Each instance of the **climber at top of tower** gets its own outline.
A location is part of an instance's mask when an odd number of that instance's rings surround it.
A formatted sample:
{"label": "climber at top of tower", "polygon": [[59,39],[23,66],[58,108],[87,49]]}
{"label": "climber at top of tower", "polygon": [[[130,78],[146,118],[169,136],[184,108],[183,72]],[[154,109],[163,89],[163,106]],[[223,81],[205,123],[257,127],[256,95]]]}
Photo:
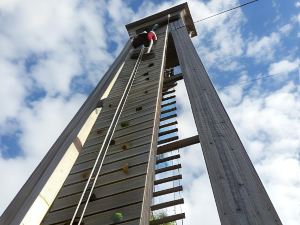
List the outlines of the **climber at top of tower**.
{"label": "climber at top of tower", "polygon": [[143,45],[148,48],[146,53],[150,53],[154,41],[157,41],[157,36],[155,32],[155,28],[156,30],[159,26],[160,25],[156,24],[150,29],[147,28],[144,32],[143,32],[139,34],[135,37],[134,38],[132,42],[133,47],[136,48],[141,47],[139,46]]}

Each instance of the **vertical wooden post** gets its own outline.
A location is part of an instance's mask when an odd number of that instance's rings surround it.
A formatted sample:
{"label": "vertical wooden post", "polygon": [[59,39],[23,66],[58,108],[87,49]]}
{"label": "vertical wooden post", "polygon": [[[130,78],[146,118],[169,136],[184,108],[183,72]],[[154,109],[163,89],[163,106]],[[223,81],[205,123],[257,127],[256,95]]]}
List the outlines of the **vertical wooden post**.
{"label": "vertical wooden post", "polygon": [[172,23],[171,27],[171,31],[179,61],[183,75],[200,140],[209,175],[219,215],[222,225],[245,225],[282,224],[244,148],[223,106],[195,49],[187,32],[186,28],[181,20]]}

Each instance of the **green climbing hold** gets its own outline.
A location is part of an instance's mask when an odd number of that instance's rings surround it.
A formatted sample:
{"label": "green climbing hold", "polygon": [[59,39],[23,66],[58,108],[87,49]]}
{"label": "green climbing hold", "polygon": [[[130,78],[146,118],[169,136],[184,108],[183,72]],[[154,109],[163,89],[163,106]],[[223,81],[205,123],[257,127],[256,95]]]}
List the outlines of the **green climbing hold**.
{"label": "green climbing hold", "polygon": [[123,214],[119,212],[117,212],[113,214],[112,219],[114,223],[117,223],[122,221],[123,219]]}

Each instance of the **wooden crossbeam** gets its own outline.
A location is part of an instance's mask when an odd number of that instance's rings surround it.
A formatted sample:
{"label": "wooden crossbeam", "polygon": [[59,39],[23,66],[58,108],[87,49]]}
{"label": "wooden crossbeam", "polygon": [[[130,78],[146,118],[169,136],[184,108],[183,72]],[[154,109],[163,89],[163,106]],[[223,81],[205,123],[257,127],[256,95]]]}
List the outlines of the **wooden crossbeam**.
{"label": "wooden crossbeam", "polygon": [[150,221],[150,225],[155,225],[164,224],[178,220],[184,219],[185,217],[185,213],[180,213],[182,214],[171,215],[173,216],[168,216],[158,219]]}
{"label": "wooden crossbeam", "polygon": [[170,142],[177,140],[178,140],[178,136],[176,136],[168,138],[158,141],[158,145],[159,145]]}
{"label": "wooden crossbeam", "polygon": [[159,121],[164,121],[172,118],[176,118],[177,116],[176,112],[175,114],[170,115],[159,119],[161,120]]}
{"label": "wooden crossbeam", "polygon": [[177,180],[182,179],[182,175],[180,174],[178,175],[172,176],[164,178],[157,180],[154,181],[154,185],[157,185],[165,183],[172,181],[173,181]]}
{"label": "wooden crossbeam", "polygon": [[181,164],[178,164],[174,165],[158,169],[155,170],[155,174],[157,174],[173,170],[180,169],[181,168]]}
{"label": "wooden crossbeam", "polygon": [[197,135],[196,135],[189,138],[184,139],[164,145],[158,147],[157,152],[157,154],[161,154],[172,151],[177,149],[186,147],[191,145],[196,144],[200,142],[199,140],[199,136]]}
{"label": "wooden crossbeam", "polygon": [[162,105],[161,104],[161,108],[163,108],[171,105],[176,104],[176,100]]}
{"label": "wooden crossbeam", "polygon": [[179,129],[176,128],[172,129],[165,131],[159,133],[159,136],[162,136],[173,133],[179,131],[177,130]]}
{"label": "wooden crossbeam", "polygon": [[165,124],[159,126],[159,129],[165,128],[171,126],[178,124],[177,123],[177,121],[175,121]]}
{"label": "wooden crossbeam", "polygon": [[176,97],[177,96],[173,95],[168,97],[162,98],[162,101],[164,101],[172,99]]}
{"label": "wooden crossbeam", "polygon": [[183,79],[183,76],[181,72],[180,74],[179,74],[165,78],[164,83],[164,84],[169,83],[175,82]]}
{"label": "wooden crossbeam", "polygon": [[162,93],[162,95],[167,95],[175,92],[175,90],[170,90],[172,91],[167,91]]}
{"label": "wooden crossbeam", "polygon": [[157,197],[163,195],[172,193],[182,191],[183,189],[183,188],[181,185],[176,187],[166,189],[164,190],[153,192],[153,197]]}
{"label": "wooden crossbeam", "polygon": [[161,114],[161,115],[164,114],[172,112],[178,110],[176,109],[178,108],[174,107],[172,108],[171,108],[167,110],[162,111]]}
{"label": "wooden crossbeam", "polygon": [[176,159],[180,158],[180,155],[178,154],[176,155],[174,155],[160,159],[156,160],[156,164],[162,163],[165,162]]}
{"label": "wooden crossbeam", "polygon": [[162,203],[154,205],[151,206],[151,209],[152,211],[161,209],[166,208],[168,207],[177,205],[182,204],[184,203],[184,199],[183,198],[175,200]]}

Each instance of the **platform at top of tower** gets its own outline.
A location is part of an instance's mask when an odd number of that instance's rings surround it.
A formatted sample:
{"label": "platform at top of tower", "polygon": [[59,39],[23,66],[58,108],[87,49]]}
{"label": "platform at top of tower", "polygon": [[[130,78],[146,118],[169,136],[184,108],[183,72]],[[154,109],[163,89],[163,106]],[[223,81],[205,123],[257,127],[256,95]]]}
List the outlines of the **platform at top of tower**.
{"label": "platform at top of tower", "polygon": [[172,7],[168,9],[152,15],[139,20],[133,22],[126,25],[126,28],[129,34],[129,36],[133,36],[138,33],[142,32],[144,29],[153,25],[156,23],[163,24],[163,23],[167,24],[168,18],[169,13],[170,15],[170,20],[171,20],[177,17],[177,19],[180,15],[184,22],[188,32],[191,34],[191,37],[197,36],[196,28],[195,28],[190,12],[187,2],[179,5]]}

